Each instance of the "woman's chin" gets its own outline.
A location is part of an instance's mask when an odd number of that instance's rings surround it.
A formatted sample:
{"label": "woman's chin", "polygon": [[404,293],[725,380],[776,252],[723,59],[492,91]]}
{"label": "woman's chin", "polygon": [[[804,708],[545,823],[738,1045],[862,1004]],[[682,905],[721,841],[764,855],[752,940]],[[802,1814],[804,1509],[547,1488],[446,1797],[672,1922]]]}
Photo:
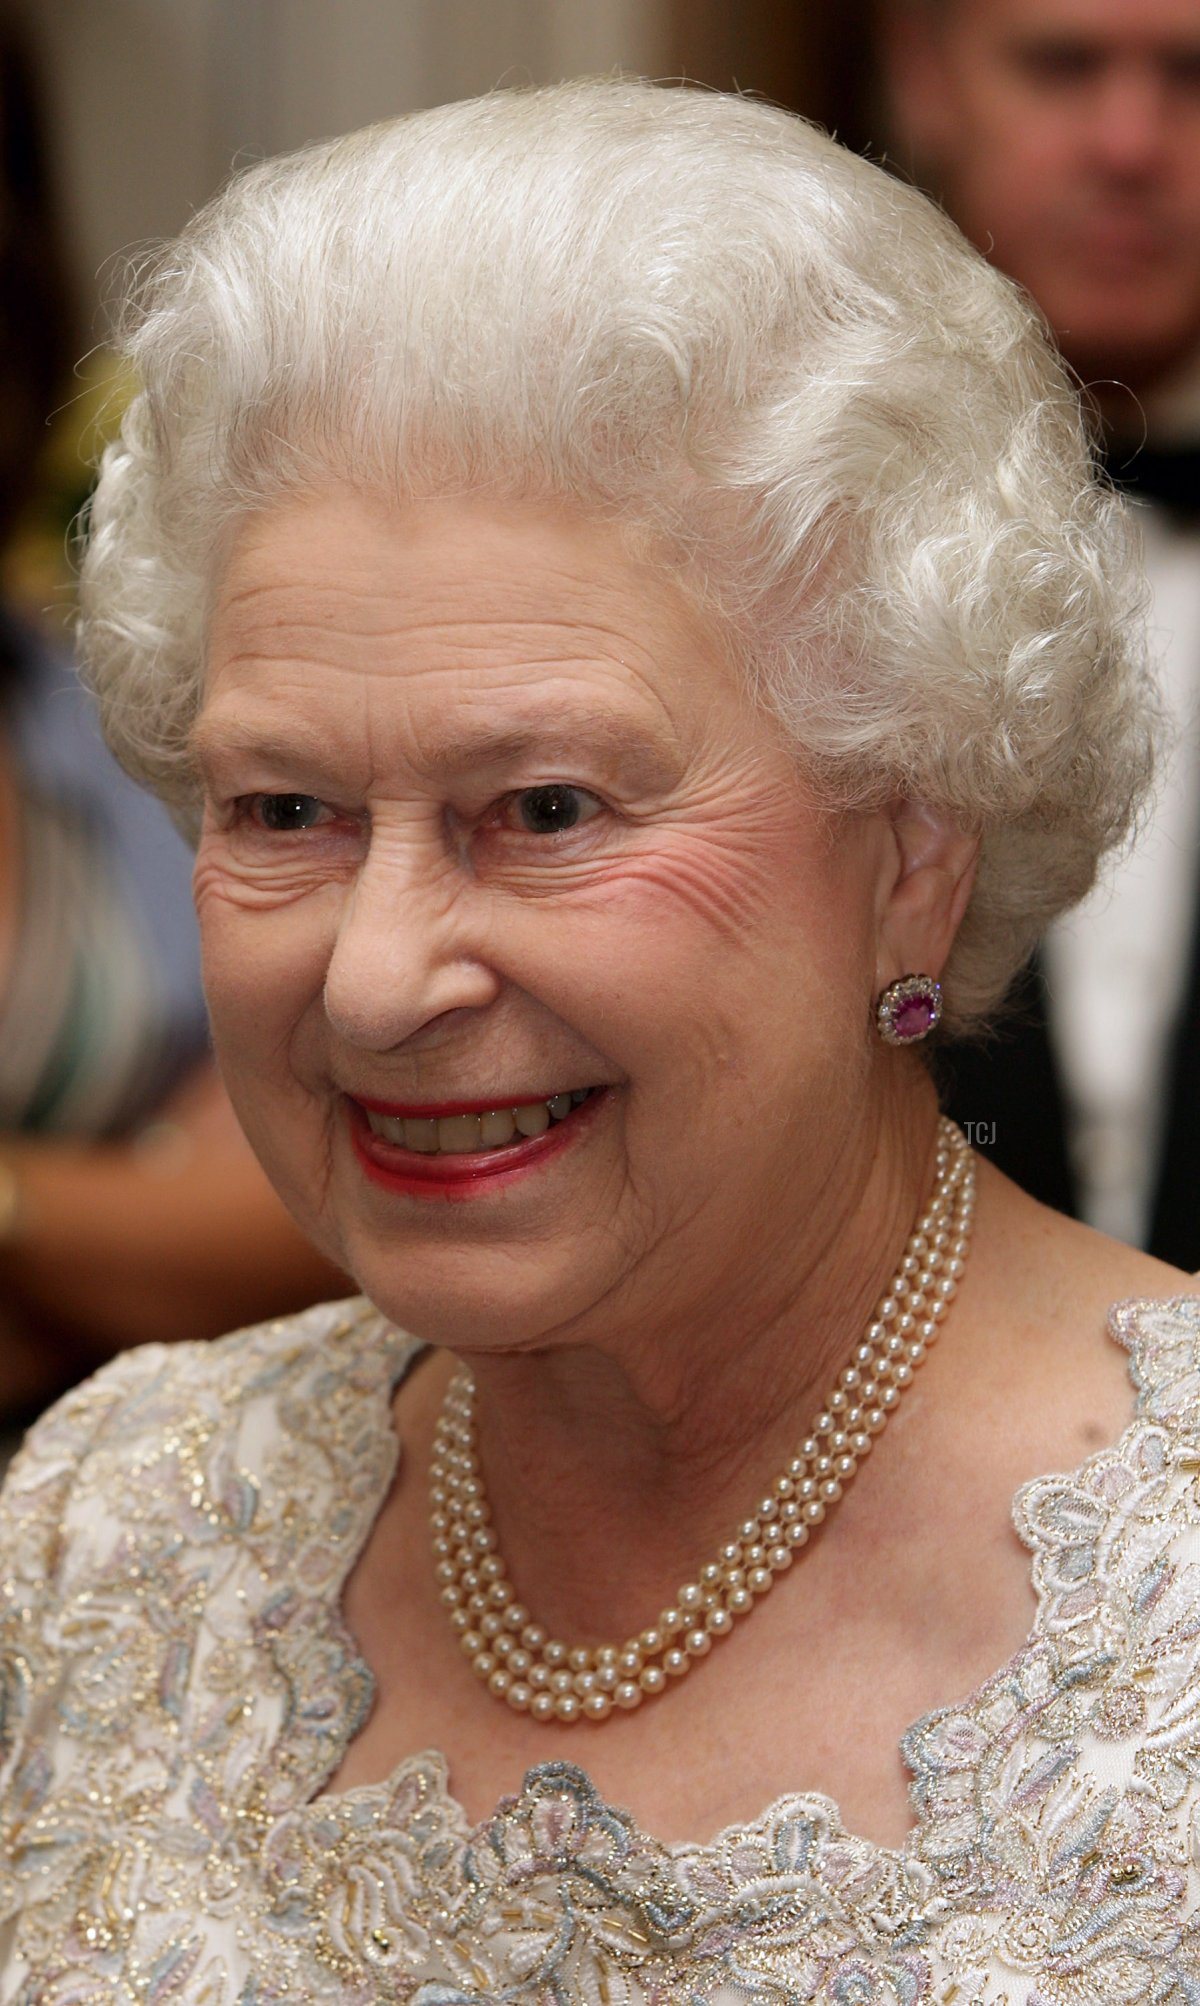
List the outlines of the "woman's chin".
{"label": "woman's chin", "polygon": [[367,1257],[354,1270],[360,1289],[389,1322],[422,1341],[463,1355],[540,1348],[555,1332],[582,1319],[604,1293],[603,1281],[589,1286],[564,1253],[564,1261],[524,1262],[496,1252],[487,1260],[478,1257],[443,1260],[426,1276],[414,1281],[412,1264]]}

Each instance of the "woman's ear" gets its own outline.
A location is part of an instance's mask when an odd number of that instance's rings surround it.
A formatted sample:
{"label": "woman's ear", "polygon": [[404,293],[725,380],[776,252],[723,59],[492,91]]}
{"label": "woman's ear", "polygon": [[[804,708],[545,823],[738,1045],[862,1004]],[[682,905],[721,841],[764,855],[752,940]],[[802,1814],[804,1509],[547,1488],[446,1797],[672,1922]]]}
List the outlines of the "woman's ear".
{"label": "woman's ear", "polygon": [[876,984],[880,990],[909,972],[940,976],[972,892],[979,849],[979,835],[963,830],[949,818],[917,802],[901,801],[886,812],[890,841],[889,869],[881,881],[877,917]]}

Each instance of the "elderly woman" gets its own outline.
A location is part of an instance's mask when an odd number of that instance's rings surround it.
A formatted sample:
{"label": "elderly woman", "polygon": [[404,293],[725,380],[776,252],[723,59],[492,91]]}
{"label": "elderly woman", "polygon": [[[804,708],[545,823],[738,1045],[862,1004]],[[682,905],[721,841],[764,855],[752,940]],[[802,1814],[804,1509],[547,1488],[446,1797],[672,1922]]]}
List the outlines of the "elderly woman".
{"label": "elderly woman", "polygon": [[7,1489],[3,1997],[5,2001],[824,2002],[1190,2000],[1200,1995],[1192,1832],[1200,1807],[1200,1311],[1178,1274],[1041,1209],[980,1164],[938,1114],[923,1035],[981,1020],[1047,919],[1085,891],[1144,779],[1150,741],[1121,504],[1093,485],[1072,395],[1027,307],[924,202],[785,114],[733,99],[609,82],[453,105],[250,170],[163,257],[128,325],[143,391],[102,474],[86,568],[86,645],[114,747],[198,835],[196,884],[217,1053],[246,1131],[294,1214],[364,1296],[206,1346],[145,1349],[110,1366],[37,1429]]}

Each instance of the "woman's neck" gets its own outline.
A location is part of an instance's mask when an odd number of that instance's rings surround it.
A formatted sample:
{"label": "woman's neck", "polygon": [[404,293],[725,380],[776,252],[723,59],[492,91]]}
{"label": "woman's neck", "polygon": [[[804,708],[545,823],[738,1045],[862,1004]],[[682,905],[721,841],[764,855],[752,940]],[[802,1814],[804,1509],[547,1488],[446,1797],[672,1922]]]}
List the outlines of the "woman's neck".
{"label": "woman's neck", "polygon": [[928,1089],[904,1120],[862,1135],[812,1202],[803,1252],[783,1243],[697,1300],[683,1278],[654,1298],[604,1305],[602,1329],[559,1334],[536,1349],[473,1356],[480,1458],[496,1530],[512,1578],[539,1620],[577,1639],[609,1638],[645,1627],[703,1560],[731,1537],[804,1439],[888,1284],[932,1180],[936,1109]]}

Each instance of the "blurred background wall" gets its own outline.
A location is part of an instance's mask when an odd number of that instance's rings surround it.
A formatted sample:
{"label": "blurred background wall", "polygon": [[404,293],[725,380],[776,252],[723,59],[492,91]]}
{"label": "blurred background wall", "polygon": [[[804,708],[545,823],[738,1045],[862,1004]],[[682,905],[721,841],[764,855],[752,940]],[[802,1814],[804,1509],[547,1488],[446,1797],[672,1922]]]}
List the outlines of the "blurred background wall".
{"label": "blurred background wall", "polygon": [[23,0],[12,1],[27,30],[43,81],[69,244],[84,300],[114,283],[109,261],[131,247],[173,232],[225,177],[234,162],[285,149],[403,110],[472,94],[509,80],[543,81],[619,67],[656,77],[685,75],[714,86],[756,91],[819,118],[855,144],[871,143],[870,83],[863,67],[868,0],[708,0]]}

